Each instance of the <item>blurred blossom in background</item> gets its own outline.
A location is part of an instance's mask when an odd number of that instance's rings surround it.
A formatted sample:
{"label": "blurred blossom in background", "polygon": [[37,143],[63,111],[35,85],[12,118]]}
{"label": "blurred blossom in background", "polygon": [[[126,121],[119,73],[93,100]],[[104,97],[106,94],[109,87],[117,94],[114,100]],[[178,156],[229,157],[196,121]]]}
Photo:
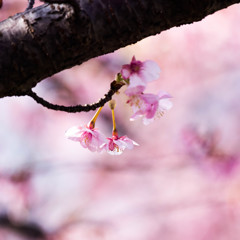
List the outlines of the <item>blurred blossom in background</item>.
{"label": "blurred blossom in background", "polygon": [[[7,98],[0,99],[0,157],[0,240],[44,239],[77,240],[81,239],[112,240],[239,240],[240,232],[240,171],[239,167],[240,155],[240,33],[239,29],[240,15],[240,5],[235,5],[205,18],[201,22],[174,28],[107,55],[93,59],[81,65],[57,74],[43,81],[34,89],[41,96],[54,103],[69,105],[91,103],[96,101],[108,91],[110,83],[123,64],[129,64],[133,55],[140,61],[151,60],[156,61],[161,69],[160,79],[150,83],[147,89],[156,95],[160,89],[172,94],[174,107],[161,118],[156,120],[147,126],[143,125],[141,119],[133,122],[128,121],[132,114],[130,107],[126,103],[126,97],[123,93],[114,97],[117,102],[115,113],[119,136],[126,135],[141,145],[131,150],[125,150],[121,156],[112,156],[105,153],[93,153],[81,147],[79,143],[70,141],[63,136],[70,126],[87,124],[95,112],[71,114],[49,110],[39,105],[29,97]],[[27,0],[5,0],[0,16],[2,20],[25,9]],[[112,124],[110,108],[106,104],[95,125],[106,135],[111,136]]]}

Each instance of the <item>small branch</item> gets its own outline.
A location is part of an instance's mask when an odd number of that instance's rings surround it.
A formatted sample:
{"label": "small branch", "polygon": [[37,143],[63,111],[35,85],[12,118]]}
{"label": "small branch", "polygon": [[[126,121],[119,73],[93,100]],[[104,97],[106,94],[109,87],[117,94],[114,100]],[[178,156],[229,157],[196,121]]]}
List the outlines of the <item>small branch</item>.
{"label": "small branch", "polygon": [[36,0],[28,0],[28,8],[27,6],[26,11],[32,9],[34,5],[35,1]]}
{"label": "small branch", "polygon": [[118,84],[115,80],[111,83],[110,88],[110,90],[105,94],[103,98],[101,98],[98,102],[91,104],[84,105],[68,106],[59,105],[50,103],[37,95],[36,93],[31,90],[28,92],[26,94],[34,99],[36,102],[49,109],[60,111],[69,112],[69,113],[86,112],[93,110],[95,110],[100,107],[104,106],[105,104],[106,103],[112,99],[112,96],[125,84],[119,83]]}

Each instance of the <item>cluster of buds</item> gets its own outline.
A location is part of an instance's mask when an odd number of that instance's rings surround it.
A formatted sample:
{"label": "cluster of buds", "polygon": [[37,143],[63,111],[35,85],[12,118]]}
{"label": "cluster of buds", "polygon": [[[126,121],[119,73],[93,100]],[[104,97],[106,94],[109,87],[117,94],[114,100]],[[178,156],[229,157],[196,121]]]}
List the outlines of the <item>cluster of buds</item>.
{"label": "cluster of buds", "polygon": [[[156,95],[151,93],[143,93],[148,83],[159,78],[160,70],[159,66],[153,61],[148,60],[144,62],[138,61],[133,57],[130,64],[123,65],[121,71],[117,75],[116,82],[123,85],[127,85],[125,93],[128,97],[127,103],[132,107],[133,114],[129,120],[134,120],[139,117],[143,117],[143,123],[148,124],[156,118],[163,115],[165,111],[169,110],[173,106],[170,100],[171,96],[167,93],[162,91]],[[66,133],[67,138],[79,142],[84,148],[88,148],[90,151],[97,152],[107,151],[109,154],[118,155],[122,153],[126,149],[131,149],[138,144],[126,136],[119,137],[117,131],[114,111],[116,104],[114,100],[111,100],[109,105],[112,112],[113,129],[111,138],[106,138],[95,126],[96,119],[103,107],[99,108],[93,118],[85,127],[79,126],[70,128]]]}

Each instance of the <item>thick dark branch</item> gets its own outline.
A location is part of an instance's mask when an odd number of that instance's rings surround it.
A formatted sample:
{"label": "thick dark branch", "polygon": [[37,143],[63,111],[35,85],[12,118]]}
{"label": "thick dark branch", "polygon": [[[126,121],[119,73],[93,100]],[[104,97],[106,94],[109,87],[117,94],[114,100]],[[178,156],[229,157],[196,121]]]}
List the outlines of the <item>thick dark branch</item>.
{"label": "thick dark branch", "polygon": [[43,79],[55,73],[83,62],[91,58],[108,53],[125,46],[136,42],[150,35],[154,35],[172,27],[197,21],[214,12],[236,3],[240,3],[240,0],[79,0],[81,10],[78,14],[74,14],[73,8],[67,4],[47,4],[23,13],[18,14],[0,23],[0,97],[18,95],[23,95]]}

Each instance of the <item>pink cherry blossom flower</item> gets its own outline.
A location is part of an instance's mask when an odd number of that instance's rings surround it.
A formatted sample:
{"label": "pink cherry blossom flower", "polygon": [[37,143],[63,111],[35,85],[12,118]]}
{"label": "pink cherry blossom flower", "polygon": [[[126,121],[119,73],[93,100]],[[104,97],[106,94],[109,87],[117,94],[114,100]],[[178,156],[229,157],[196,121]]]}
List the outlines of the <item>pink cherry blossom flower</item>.
{"label": "pink cherry blossom flower", "polygon": [[83,126],[75,126],[69,129],[65,134],[68,139],[79,142],[84,148],[88,148],[90,151],[95,152],[95,151],[100,152],[103,150],[103,146],[106,142],[106,138],[98,129],[91,127],[91,124],[89,128],[89,126],[81,127]]}
{"label": "pink cherry blossom flower", "polygon": [[156,62],[149,60],[143,62],[135,60],[135,56],[133,56],[131,63],[122,66],[121,73],[123,79],[129,81],[129,88],[132,88],[137,86],[141,86],[145,87],[147,83],[152,81],[158,79],[160,74],[160,69]]}
{"label": "pink cherry blossom flower", "polygon": [[114,155],[118,155],[122,154],[122,153],[126,148],[129,149],[131,149],[135,146],[133,145],[137,146],[140,144],[137,144],[137,143],[126,136],[119,137],[115,135],[113,135],[112,138],[107,138],[108,142],[104,144],[104,148],[109,154]]}
{"label": "pink cherry blossom flower", "polygon": [[125,94],[129,96],[129,98],[126,102],[132,107],[133,113],[133,114],[130,119],[132,121],[138,118],[139,117],[143,117],[143,123],[146,125],[150,123],[150,122],[154,120],[154,118],[162,116],[167,110],[171,109],[172,105],[172,103],[170,100],[171,96],[168,93],[160,91],[158,95],[152,94],[145,94],[141,91],[141,87],[136,87],[132,89],[131,88],[126,90]]}

